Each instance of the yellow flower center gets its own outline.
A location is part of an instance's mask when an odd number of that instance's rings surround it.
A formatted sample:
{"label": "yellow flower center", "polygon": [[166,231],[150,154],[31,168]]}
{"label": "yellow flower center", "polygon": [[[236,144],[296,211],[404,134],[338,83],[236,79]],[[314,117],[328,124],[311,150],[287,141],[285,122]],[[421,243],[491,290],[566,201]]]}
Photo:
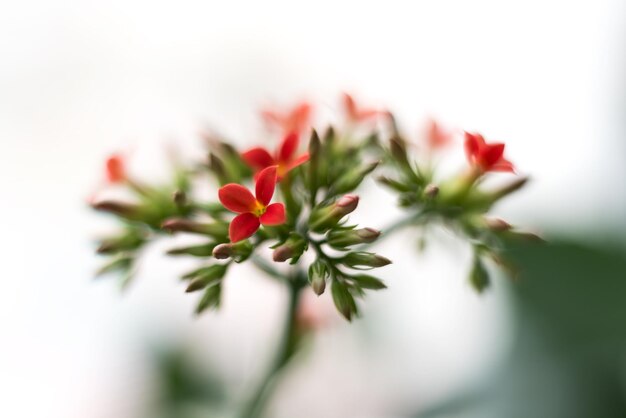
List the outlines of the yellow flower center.
{"label": "yellow flower center", "polygon": [[256,199],[255,206],[250,213],[252,213],[257,217],[259,217],[265,213],[267,209],[267,207],[257,200]]}

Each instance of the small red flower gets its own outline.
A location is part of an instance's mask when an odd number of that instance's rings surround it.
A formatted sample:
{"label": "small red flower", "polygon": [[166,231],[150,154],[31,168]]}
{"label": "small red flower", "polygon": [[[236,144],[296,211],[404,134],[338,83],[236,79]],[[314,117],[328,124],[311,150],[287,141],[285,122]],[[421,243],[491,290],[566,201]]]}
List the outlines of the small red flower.
{"label": "small red flower", "polygon": [[436,150],[444,148],[452,142],[453,136],[452,132],[450,130],[446,129],[434,119],[428,119],[425,129],[427,147],[431,150]]}
{"label": "small red flower", "polygon": [[305,153],[297,157],[295,155],[298,149],[299,141],[299,135],[293,132],[286,135],[274,156],[264,148],[259,147],[253,148],[243,153],[242,157],[249,166],[258,171],[271,166],[277,166],[277,177],[279,181],[291,170],[309,160],[309,154]]}
{"label": "small red flower", "polygon": [[367,120],[372,119],[376,117],[385,113],[379,110],[374,109],[370,108],[359,108],[359,107],[354,100],[353,97],[346,93],[343,93],[343,105],[344,109],[347,119],[351,122],[363,122]]}
{"label": "small red flower", "polygon": [[127,178],[124,158],[119,154],[112,154],[106,161],[106,176],[107,182],[112,184],[124,182]]}
{"label": "small red flower", "polygon": [[242,185],[231,183],[220,188],[218,192],[219,199],[224,207],[238,214],[231,222],[229,228],[229,235],[231,242],[235,243],[251,236],[257,231],[261,224],[270,226],[285,223],[285,209],[282,203],[269,204],[273,196],[277,178],[277,166],[272,166],[266,168],[259,173],[256,180],[255,193],[256,197],[246,188]]}
{"label": "small red flower", "polygon": [[465,132],[465,151],[468,161],[474,166],[480,169],[481,172],[493,171],[514,172],[514,165],[503,157],[505,147],[505,143],[497,143],[487,144],[482,135]]}
{"label": "small red flower", "polygon": [[301,133],[305,131],[310,125],[310,123],[312,108],[310,104],[306,102],[302,102],[294,107],[286,113],[281,113],[271,110],[263,110],[261,113],[267,124],[279,127],[283,133],[287,134],[292,132]]}

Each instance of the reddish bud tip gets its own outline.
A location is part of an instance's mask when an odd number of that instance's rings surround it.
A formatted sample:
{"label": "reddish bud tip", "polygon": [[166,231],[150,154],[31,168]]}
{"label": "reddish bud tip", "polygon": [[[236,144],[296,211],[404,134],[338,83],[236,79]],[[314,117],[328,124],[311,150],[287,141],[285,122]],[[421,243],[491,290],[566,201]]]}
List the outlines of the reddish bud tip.
{"label": "reddish bud tip", "polygon": [[359,197],[356,195],[344,195],[335,203],[335,207],[340,211],[343,216],[352,212],[357,208],[359,201]]}
{"label": "reddish bud tip", "polygon": [[432,199],[436,197],[439,193],[439,187],[433,184],[430,184],[426,186],[424,190],[424,194],[428,197]]}
{"label": "reddish bud tip", "polygon": [[224,243],[218,245],[214,248],[212,253],[214,258],[219,259],[226,259],[231,257],[233,253],[233,251],[232,244],[228,243]]}
{"label": "reddish bud tip", "polygon": [[283,245],[275,249],[272,256],[274,262],[283,262],[293,257],[293,253],[292,249],[288,246]]}
{"label": "reddish bud tip", "polygon": [[486,217],[485,222],[488,228],[495,232],[501,232],[510,230],[512,227],[510,224],[503,220],[498,218],[487,218]]}

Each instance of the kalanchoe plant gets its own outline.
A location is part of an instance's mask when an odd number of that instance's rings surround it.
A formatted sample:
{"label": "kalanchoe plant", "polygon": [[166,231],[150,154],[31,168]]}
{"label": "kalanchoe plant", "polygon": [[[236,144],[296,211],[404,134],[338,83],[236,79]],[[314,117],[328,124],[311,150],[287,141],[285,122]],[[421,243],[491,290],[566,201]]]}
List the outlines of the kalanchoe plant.
{"label": "kalanchoe plant", "polygon": [[[376,270],[390,264],[390,260],[367,249],[382,233],[365,225],[356,225],[350,221],[350,214],[358,210],[358,190],[366,178],[373,176],[397,194],[399,205],[407,211],[407,217],[381,232],[388,238],[394,230],[438,223],[449,227],[466,237],[475,252],[469,275],[469,283],[480,292],[489,285],[490,279],[484,262],[486,257],[509,269],[503,250],[503,240],[512,237],[533,238],[531,234],[521,233],[504,221],[486,216],[488,211],[499,200],[522,187],[528,179],[519,177],[499,189],[487,190],[481,182],[492,171],[514,172],[513,164],[504,158],[504,143],[487,143],[480,134],[465,133],[464,144],[468,166],[456,176],[440,179],[431,160],[434,153],[452,145],[453,134],[431,119],[427,127],[426,150],[414,146],[400,133],[390,112],[358,105],[347,93],[343,98],[346,129],[326,128],[321,136],[311,128],[312,106],[304,101],[285,113],[266,109],[262,115],[272,130],[280,135],[276,147],[255,147],[242,152],[226,141],[213,137],[208,139],[208,160],[197,169],[178,169],[171,185],[151,186],[136,181],[127,174],[125,158],[117,154],[106,160],[106,177],[109,183],[128,188],[134,197],[127,201],[93,199],[91,204],[94,209],[114,215],[121,220],[120,232],[100,240],[98,252],[109,257],[99,273],[120,272],[124,285],[130,281],[136,260],[145,244],[158,237],[178,233],[194,234],[204,239],[200,244],[169,249],[167,255],[198,257],[202,265],[183,275],[188,292],[202,292],[195,312],[219,308],[223,282],[236,263],[251,262],[263,272],[287,285],[291,295],[284,337],[276,361],[263,382],[268,381],[288,362],[301,340],[304,327],[297,324],[299,293],[308,286],[319,296],[329,290],[338,312],[348,321],[359,314],[358,301],[368,292],[385,289],[386,285],[376,276]],[[216,191],[212,202],[198,201],[192,189],[192,178],[204,179],[207,172],[215,181]],[[263,385],[242,412],[241,417],[252,417],[259,413],[264,394]],[[372,127],[379,123],[392,133],[388,138]],[[264,258],[260,249],[271,248],[271,259]],[[307,139],[306,150],[300,144]],[[287,269],[279,263],[290,263]]]}

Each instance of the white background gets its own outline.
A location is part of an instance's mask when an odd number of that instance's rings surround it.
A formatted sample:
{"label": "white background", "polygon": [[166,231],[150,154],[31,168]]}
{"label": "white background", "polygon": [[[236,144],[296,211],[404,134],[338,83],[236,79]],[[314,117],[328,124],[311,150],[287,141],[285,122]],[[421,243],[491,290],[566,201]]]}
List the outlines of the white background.
{"label": "white background", "polygon": [[[149,251],[137,283],[122,297],[112,281],[95,283],[90,278],[97,264],[90,238],[110,224],[86,209],[85,201],[101,182],[103,157],[115,150],[132,150],[132,172],[145,177],[167,179],[160,148],[175,142],[188,154],[201,159],[197,131],[207,124],[234,138],[242,146],[258,143],[263,136],[257,110],[268,104],[288,105],[304,97],[316,101],[320,115],[334,114],[339,92],[350,91],[367,103],[391,107],[408,133],[416,135],[426,115],[507,143],[507,155],[533,181],[528,189],[498,208],[498,213],[526,226],[569,233],[606,230],[626,219],[624,122],[626,13],[623,1],[573,1],[308,2],[122,2],[69,1],[0,2],[0,175],[2,233],[0,241],[0,417],[135,417],[151,394],[150,346],[180,341],[229,376],[234,385],[247,385],[261,369],[278,330],[284,291],[244,267],[230,278],[223,312],[192,319],[194,301],[174,279],[189,263],[162,261],[163,243]],[[439,241],[420,259],[407,244],[416,238],[409,234],[381,248],[397,260],[385,273],[391,289],[367,299],[366,318],[349,327],[340,321],[319,336],[308,364],[295,369],[273,406],[276,417],[381,417],[393,407],[422,407],[452,392],[505,354],[510,332],[503,288],[478,299],[463,281],[467,251],[459,242]],[[378,228],[389,220],[385,193],[364,197],[358,221]]]}

